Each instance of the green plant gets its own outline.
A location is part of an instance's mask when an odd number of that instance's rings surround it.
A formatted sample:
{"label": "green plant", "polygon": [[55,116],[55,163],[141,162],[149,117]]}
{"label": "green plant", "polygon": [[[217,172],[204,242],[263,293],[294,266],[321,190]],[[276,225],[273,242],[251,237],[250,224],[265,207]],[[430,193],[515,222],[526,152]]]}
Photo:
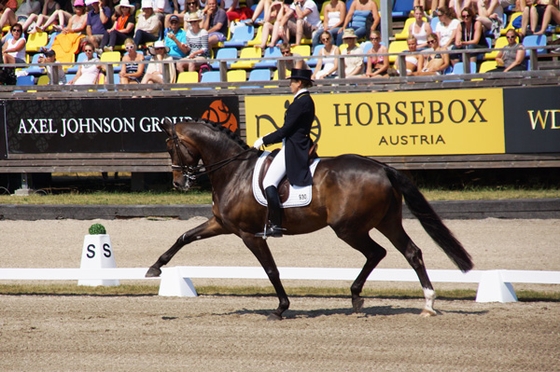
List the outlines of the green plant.
{"label": "green plant", "polygon": [[104,226],[98,223],[91,225],[89,229],[89,234],[92,235],[97,235],[106,234],[106,230]]}

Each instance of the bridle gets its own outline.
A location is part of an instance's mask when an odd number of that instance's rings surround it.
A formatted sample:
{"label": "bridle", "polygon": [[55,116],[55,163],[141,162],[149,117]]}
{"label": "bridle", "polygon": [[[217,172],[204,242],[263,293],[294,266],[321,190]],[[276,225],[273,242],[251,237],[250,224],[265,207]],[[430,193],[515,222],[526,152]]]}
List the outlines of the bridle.
{"label": "bridle", "polygon": [[[173,171],[180,171],[186,180],[186,187],[189,188],[200,176],[214,172],[236,160],[241,156],[253,150],[253,148],[249,148],[241,152],[230,158],[224,159],[207,166],[203,164],[194,166],[190,165],[185,165],[180,149],[180,145],[184,147],[191,158],[195,159],[196,158],[185,143],[179,140],[179,138],[175,130],[175,126],[172,126],[172,136],[165,141],[173,141],[179,164],[172,164],[171,167]],[[242,160],[247,160],[250,158],[239,159]]]}

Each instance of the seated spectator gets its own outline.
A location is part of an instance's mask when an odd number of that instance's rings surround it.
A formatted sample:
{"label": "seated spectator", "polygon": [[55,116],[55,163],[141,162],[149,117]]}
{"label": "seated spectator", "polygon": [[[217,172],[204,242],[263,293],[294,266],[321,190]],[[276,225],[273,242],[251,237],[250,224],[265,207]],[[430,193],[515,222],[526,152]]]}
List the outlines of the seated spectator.
{"label": "seated spectator", "polygon": [[413,4],[414,8],[421,8],[423,11],[425,16],[427,16],[427,11],[430,11],[432,15],[433,14],[436,13],[437,8],[442,8],[446,6],[448,6],[448,1],[444,0],[414,0]]}
{"label": "seated spectator", "polygon": [[[165,45],[164,41],[156,41],[153,46],[149,48],[149,53],[153,56],[151,61],[168,61],[168,63],[149,63],[144,76],[141,81],[141,84],[152,84],[175,83],[176,73],[172,57],[168,56],[169,49]],[[165,67],[167,69],[169,76],[169,82],[164,81],[164,76],[163,72]]]}
{"label": "seated spectator", "polygon": [[103,67],[99,64],[99,58],[94,57],[94,53],[95,49],[93,43],[87,42],[83,48],[87,59],[85,64],[80,64],[77,72],[74,78],[67,82],[68,85],[90,85],[97,84],[98,79]]}
{"label": "seated spectator", "polygon": [[64,33],[86,33],[87,21],[88,19],[84,0],[75,0],[73,5],[74,9],[74,15],[71,14],[62,9],[58,9],[42,24],[37,23],[36,29],[40,31],[45,31],[51,24],[55,24],[55,29]]}
{"label": "seated spectator", "polygon": [[[302,69],[309,70],[309,67],[305,61],[304,57],[297,53],[293,53],[291,50],[291,45],[288,43],[282,43],[280,46],[281,53],[283,58],[292,57],[283,61],[284,69],[284,73],[286,77],[289,77],[292,69]],[[279,67],[283,64],[279,64]]]}
{"label": "seated spectator", "polygon": [[165,37],[165,44],[169,49],[169,54],[174,60],[178,60],[187,56],[188,48],[187,43],[186,32],[181,26],[179,18],[177,15],[172,15],[169,19],[169,24],[170,26],[167,33]]}
{"label": "seated spectator", "polygon": [[[245,23],[248,25],[261,25],[270,20],[271,16],[271,7],[274,0],[259,0],[255,9],[250,19]],[[256,19],[260,16],[259,15],[264,12],[264,14],[261,21]]]}
{"label": "seated spectator", "polygon": [[201,65],[206,63],[209,57],[208,40],[208,33],[206,29],[201,28],[201,22],[202,20],[197,13],[190,13],[186,19],[186,20],[190,25],[190,29],[186,31],[187,47],[187,57],[182,59],[177,62],[177,69],[179,72],[188,71],[197,71]]}
{"label": "seated spectator", "polygon": [[[542,30],[543,26],[544,15],[548,6],[549,6],[550,0],[520,0],[520,10],[522,13],[522,19],[521,30],[518,32],[522,39],[527,33],[533,34],[537,32],[537,30]],[[545,24],[544,29],[548,26]]]}
{"label": "seated spectator", "polygon": [[[353,30],[357,38],[364,38],[372,32],[377,29],[380,23],[380,18],[377,4],[372,0],[365,0],[364,2],[357,0],[358,1],[353,1],[343,23],[342,27],[338,31],[337,41],[336,45],[340,46],[343,41],[343,37],[345,29],[349,28]],[[367,19],[369,17],[373,17],[373,22],[370,28]]]}
{"label": "seated spectator", "polygon": [[10,33],[11,37],[5,36],[2,40],[2,45],[3,63],[8,64],[26,64],[26,39],[22,36],[23,32],[22,24],[16,23],[10,28]]}
{"label": "seated spectator", "polygon": [[[470,8],[464,8],[461,13],[462,22],[458,25],[455,37],[455,41],[453,49],[485,49],[490,48],[483,33],[482,23],[476,19],[474,11]],[[477,54],[469,54],[470,62],[476,62],[478,56],[483,54],[479,53]],[[463,59],[461,55],[453,55],[452,60],[453,64]]]}
{"label": "seated spectator", "polygon": [[[262,35],[261,44],[257,47],[264,49],[267,47],[274,47],[280,39],[285,43],[289,43],[289,36],[287,30],[287,24],[289,17],[291,14],[289,7],[289,5],[285,4],[281,1],[273,1],[270,6],[269,18],[267,19],[265,14],[265,21],[262,26]],[[270,35],[270,43],[267,42]],[[287,11],[290,15],[286,16]]]}
{"label": "seated spectator", "polygon": [[158,17],[159,22],[160,21],[161,25],[160,29],[163,30],[164,21],[167,16],[174,13],[174,6],[172,2],[173,1],[165,0],[153,0],[153,8],[154,12]]}
{"label": "seated spectator", "polygon": [[475,18],[482,23],[484,32],[490,31],[496,40],[500,35],[500,30],[504,27],[503,22],[503,16],[504,12],[500,0],[478,0],[477,10],[479,15]]}
{"label": "seated spectator", "polygon": [[207,5],[203,12],[202,28],[208,31],[208,40],[209,48],[211,49],[219,43],[224,41],[227,39],[228,29],[228,17],[225,10],[217,6],[217,0],[207,0]]}
{"label": "seated spectator", "polygon": [[35,18],[39,14],[41,13],[42,5],[39,1],[35,0],[24,0],[15,12],[15,16],[18,23],[22,24],[23,32],[26,33],[28,28],[31,24],[30,19],[31,17]]}
{"label": "seated spectator", "polygon": [[87,24],[86,29],[87,39],[100,54],[101,50],[99,47],[104,36],[111,27],[112,25],[111,17],[112,13],[109,7],[100,5],[99,0],[86,0],[84,4],[91,6],[91,10],[87,13]]}
{"label": "seated spectator", "polygon": [[321,23],[320,14],[316,3],[312,0],[295,0],[290,6],[290,11],[293,12],[293,16],[288,16],[288,22],[287,24],[290,36],[295,35],[295,45],[300,45],[303,38],[310,39],[312,38],[314,32],[320,27]]}
{"label": "seated spectator", "polygon": [[245,6],[241,7],[239,4],[239,0],[221,0],[221,8],[225,11],[227,15],[227,19],[230,21],[250,19],[254,12],[249,8]]}
{"label": "seated spectator", "polygon": [[525,63],[525,51],[523,46],[518,43],[518,34],[514,29],[510,29],[506,32],[506,36],[508,44],[504,49],[500,51],[496,57],[497,68],[488,72],[491,72],[525,71],[527,69]]}
{"label": "seated spectator", "polygon": [[54,0],[46,0],[43,5],[41,14],[31,14],[27,20],[24,25],[24,30],[29,33],[33,33],[37,31],[37,27],[41,27],[54,13],[60,9],[60,5]]}
{"label": "seated spectator", "polygon": [[340,55],[340,50],[337,46],[333,44],[334,36],[330,32],[325,30],[321,34],[320,40],[325,46],[321,49],[317,58],[317,64],[311,79],[332,78],[338,76],[338,70],[339,58],[334,57]]}
{"label": "seated spectator", "polygon": [[408,50],[405,59],[406,70],[406,74],[399,73],[400,77],[405,75],[409,76],[416,72],[418,67],[419,57],[419,53],[417,47],[418,44],[416,39],[413,35],[409,35],[407,42]]}
{"label": "seated spectator", "polygon": [[319,43],[319,39],[323,37],[322,35],[322,31],[326,31],[330,32],[333,38],[333,45],[336,38],[339,30],[343,23],[346,16],[346,6],[343,1],[335,0],[330,0],[328,4],[324,8],[323,20],[322,25],[313,36],[312,45],[313,50]]}
{"label": "seated spectator", "polygon": [[429,49],[424,52],[419,54],[418,66],[417,71],[411,74],[411,75],[417,76],[442,75],[450,65],[449,53],[437,53],[446,49],[440,46],[437,34],[433,33],[428,35],[427,42],[429,46],[434,49]]}
{"label": "seated spectator", "polygon": [[550,4],[546,6],[545,11],[542,18],[542,25],[540,30],[535,32],[534,35],[544,35],[549,25],[553,21],[555,25],[560,25],[560,11],[554,4]]}
{"label": "seated spectator", "polygon": [[18,0],[9,0],[4,2],[4,1],[0,2],[0,29],[7,25],[12,26],[17,23],[17,19],[15,13],[18,7]]}
{"label": "seated spectator", "polygon": [[457,29],[460,23],[456,16],[454,11],[450,8],[441,8],[438,12],[439,21],[436,26],[435,33],[437,34],[441,48],[447,49],[451,49],[454,44],[456,37]]}
{"label": "seated spectator", "polygon": [[381,35],[379,31],[372,31],[370,39],[372,43],[372,48],[368,51],[367,56],[367,60],[365,76],[368,77],[373,77],[375,78],[388,76],[389,64],[389,57],[386,55],[382,55],[388,53],[387,47],[380,44],[381,40]]}
{"label": "seated spectator", "polygon": [[148,42],[154,42],[159,39],[159,35],[161,27],[161,23],[159,19],[157,14],[154,12],[153,5],[151,0],[142,0],[142,11],[138,17],[137,20],[134,38],[135,43],[139,46],[143,45]]}
{"label": "seated spectator", "polygon": [[[66,84],[66,76],[64,70],[62,66],[53,66],[47,65],[46,68],[47,74],[52,85],[53,84],[57,84],[62,85]],[[56,54],[54,50],[48,50],[43,53],[43,56],[40,56],[38,60],[39,63],[47,63],[49,64],[56,63]],[[54,71],[56,71],[57,75],[56,81],[54,75]]]}
{"label": "seated spectator", "polygon": [[[343,42],[347,44],[347,48],[341,52],[341,55],[348,55],[344,58],[345,72],[345,78],[358,77],[363,74],[363,54],[364,54],[363,50],[357,43],[357,36],[352,28],[347,28],[349,29],[345,29],[342,38]],[[351,57],[351,55],[361,55],[359,56]]]}
{"label": "seated spectator", "polygon": [[412,23],[408,31],[408,34],[413,36],[417,43],[417,48],[423,49],[428,47],[427,42],[427,36],[433,32],[430,23],[424,20],[424,16],[425,16],[423,8],[418,6],[414,8],[414,14],[415,22]]}
{"label": "seated spectator", "polygon": [[120,84],[136,84],[140,83],[144,75],[145,64],[137,63],[144,60],[144,55],[137,52],[137,46],[132,38],[127,38],[124,43],[125,47],[126,53],[121,60],[123,63],[121,67],[121,71],[119,72],[120,80]]}
{"label": "seated spectator", "polygon": [[119,4],[115,9],[115,13],[119,14],[113,25],[103,37],[101,44],[101,48],[105,51],[113,51],[113,48],[117,45],[123,45],[126,39],[133,37],[135,26],[135,17],[133,13],[135,8],[134,5],[130,4],[128,0],[121,0]]}

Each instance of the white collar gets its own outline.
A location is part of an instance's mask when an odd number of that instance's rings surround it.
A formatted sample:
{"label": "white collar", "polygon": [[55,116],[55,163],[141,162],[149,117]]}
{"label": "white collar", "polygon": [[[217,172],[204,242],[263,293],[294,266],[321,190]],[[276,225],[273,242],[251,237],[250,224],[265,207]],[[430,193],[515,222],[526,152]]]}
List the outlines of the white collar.
{"label": "white collar", "polygon": [[299,90],[298,90],[294,96],[294,99],[298,97],[300,95],[306,92],[308,92],[308,89],[307,88],[303,88]]}

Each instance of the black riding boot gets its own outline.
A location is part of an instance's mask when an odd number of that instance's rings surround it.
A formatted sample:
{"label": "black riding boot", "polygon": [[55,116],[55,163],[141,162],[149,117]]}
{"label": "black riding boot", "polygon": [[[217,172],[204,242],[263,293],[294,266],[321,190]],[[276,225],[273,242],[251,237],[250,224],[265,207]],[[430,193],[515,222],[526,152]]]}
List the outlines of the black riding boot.
{"label": "black riding boot", "polygon": [[282,220],[282,213],[280,200],[276,186],[270,186],[265,189],[265,193],[267,201],[268,207],[268,223],[265,227],[264,232],[258,233],[254,235],[265,239],[268,237],[283,237]]}

